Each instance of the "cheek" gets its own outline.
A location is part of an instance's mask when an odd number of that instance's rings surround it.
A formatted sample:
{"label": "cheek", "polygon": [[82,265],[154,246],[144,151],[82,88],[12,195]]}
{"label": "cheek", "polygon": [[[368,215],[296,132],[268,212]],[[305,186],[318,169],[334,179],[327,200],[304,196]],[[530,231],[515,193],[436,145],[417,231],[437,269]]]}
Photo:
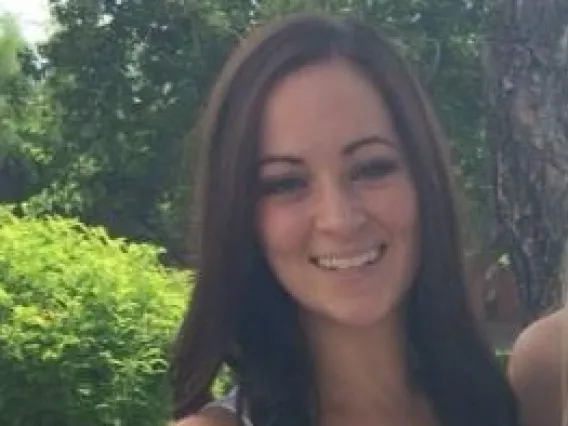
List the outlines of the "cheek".
{"label": "cheek", "polygon": [[394,182],[389,187],[382,190],[380,194],[369,192],[366,196],[366,203],[373,212],[376,217],[393,232],[398,233],[416,235],[418,226],[418,216],[417,195],[414,186],[408,179],[404,178]]}
{"label": "cheek", "polygon": [[283,206],[276,203],[268,202],[261,202],[258,209],[258,229],[261,240],[270,262],[272,262],[271,255],[278,254],[295,253],[300,249],[302,244],[305,239],[307,231],[307,220],[303,211],[299,206]]}
{"label": "cheek", "polygon": [[[419,241],[420,237],[420,220],[418,208],[418,199],[415,187],[411,182],[407,181],[401,183],[400,188],[392,193],[387,201],[389,207],[384,214],[388,221],[390,230],[395,236],[396,243],[399,248],[400,260],[401,264],[409,275],[414,275],[420,258],[420,245]],[[408,284],[410,286],[410,276]]]}
{"label": "cheek", "polygon": [[406,184],[406,190],[400,192],[393,197],[392,204],[395,207],[392,209],[393,215],[393,219],[401,229],[406,230],[413,233],[413,234],[417,232],[418,222],[418,214],[417,197],[413,186]]}

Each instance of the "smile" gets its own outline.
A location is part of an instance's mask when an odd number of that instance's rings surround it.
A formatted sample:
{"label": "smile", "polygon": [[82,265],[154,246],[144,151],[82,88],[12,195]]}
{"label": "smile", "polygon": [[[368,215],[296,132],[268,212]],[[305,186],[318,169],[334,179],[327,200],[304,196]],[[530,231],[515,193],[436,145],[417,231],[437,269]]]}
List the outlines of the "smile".
{"label": "smile", "polygon": [[378,247],[355,255],[347,256],[334,255],[316,256],[310,257],[310,262],[316,266],[328,270],[343,270],[365,266],[375,263],[384,257],[387,249],[387,244],[382,244]]}

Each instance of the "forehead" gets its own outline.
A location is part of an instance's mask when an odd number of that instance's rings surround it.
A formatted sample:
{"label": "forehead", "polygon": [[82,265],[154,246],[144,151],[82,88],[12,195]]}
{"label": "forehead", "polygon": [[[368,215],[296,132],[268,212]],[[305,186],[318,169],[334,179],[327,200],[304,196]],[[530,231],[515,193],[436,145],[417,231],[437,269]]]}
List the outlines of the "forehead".
{"label": "forehead", "polygon": [[339,59],[305,67],[288,76],[279,83],[268,97],[262,122],[260,150],[262,154],[268,154],[289,152],[298,153],[314,151],[321,154],[335,148],[339,148],[347,143],[374,135],[398,142],[390,112],[380,93],[362,73],[346,61]]}

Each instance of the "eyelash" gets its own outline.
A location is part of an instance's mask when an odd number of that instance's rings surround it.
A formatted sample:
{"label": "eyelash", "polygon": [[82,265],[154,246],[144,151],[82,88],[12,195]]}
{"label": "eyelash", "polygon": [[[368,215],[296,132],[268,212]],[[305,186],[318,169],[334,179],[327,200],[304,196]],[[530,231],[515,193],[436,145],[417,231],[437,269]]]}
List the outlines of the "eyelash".
{"label": "eyelash", "polygon": [[278,178],[270,178],[264,179],[261,183],[261,195],[265,196],[274,195],[279,195],[290,194],[298,191],[305,188],[307,184],[303,178],[297,177],[282,177]]}
{"label": "eyelash", "polygon": [[356,180],[360,179],[367,180],[367,179],[372,180],[380,179],[394,173],[399,169],[399,165],[397,161],[390,159],[375,159],[356,166],[350,174],[351,179]]}
{"label": "eyelash", "polygon": [[[288,177],[280,177],[266,178],[262,179],[260,184],[261,192],[261,196],[268,196],[289,195],[294,194],[306,188],[309,185],[305,178],[299,177],[292,176]],[[399,167],[398,161],[387,159],[375,159],[356,166],[350,173],[350,179],[355,180],[379,180],[397,171]]]}

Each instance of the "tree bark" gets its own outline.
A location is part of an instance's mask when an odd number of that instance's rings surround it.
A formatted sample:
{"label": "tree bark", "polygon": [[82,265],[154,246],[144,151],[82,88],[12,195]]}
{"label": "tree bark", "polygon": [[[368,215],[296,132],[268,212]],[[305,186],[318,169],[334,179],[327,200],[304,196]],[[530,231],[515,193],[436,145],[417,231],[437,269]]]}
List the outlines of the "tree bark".
{"label": "tree bark", "polygon": [[525,316],[525,322],[529,322],[560,301],[559,279],[563,249],[568,233],[568,8],[568,0],[502,0],[495,3],[495,12],[484,55],[488,109],[487,134],[490,151],[493,186],[493,197],[498,227],[514,271]]}

